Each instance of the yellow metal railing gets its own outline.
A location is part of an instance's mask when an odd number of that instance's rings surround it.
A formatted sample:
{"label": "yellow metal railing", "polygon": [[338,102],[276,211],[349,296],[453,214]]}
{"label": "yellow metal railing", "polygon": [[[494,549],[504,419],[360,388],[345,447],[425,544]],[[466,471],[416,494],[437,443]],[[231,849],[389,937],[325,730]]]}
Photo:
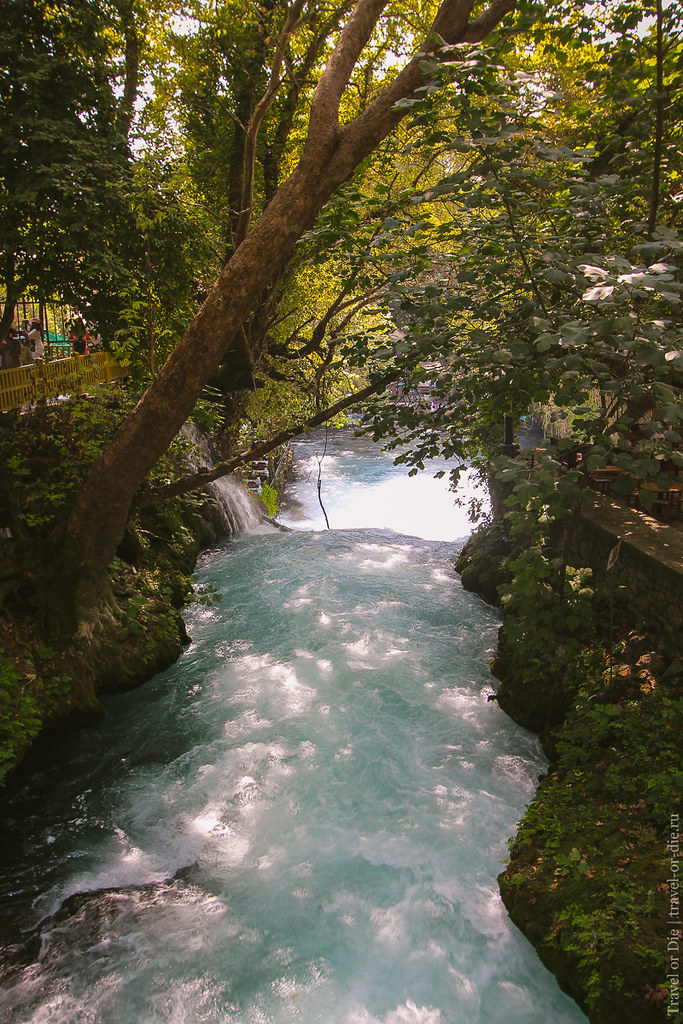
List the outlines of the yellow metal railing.
{"label": "yellow metal railing", "polygon": [[82,356],[74,356],[47,362],[37,361],[29,365],[0,371],[0,410],[5,411],[35,402],[46,401],[63,393],[71,393],[93,384],[110,383],[125,376],[126,372],[108,353],[98,352]]}

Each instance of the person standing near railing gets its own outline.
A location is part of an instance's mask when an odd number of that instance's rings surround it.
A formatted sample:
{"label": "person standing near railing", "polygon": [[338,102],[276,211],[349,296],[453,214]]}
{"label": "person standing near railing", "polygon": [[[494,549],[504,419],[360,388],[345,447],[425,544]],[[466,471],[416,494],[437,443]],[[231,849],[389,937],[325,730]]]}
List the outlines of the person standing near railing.
{"label": "person standing near railing", "polygon": [[0,340],[0,370],[8,369],[11,368],[11,357],[9,347],[9,331]]}
{"label": "person standing near railing", "polygon": [[10,326],[0,344],[0,369],[11,369],[21,366],[21,342],[17,330]]}
{"label": "person standing near railing", "polygon": [[28,325],[27,321],[22,321],[17,333],[20,346],[20,365],[25,366],[30,365],[32,361],[32,355],[29,347],[28,334]]}
{"label": "person standing near railing", "polygon": [[97,331],[97,327],[91,322],[87,324],[85,336],[87,345],[87,349],[88,355],[101,350],[101,336]]}
{"label": "person standing near railing", "polygon": [[37,318],[33,318],[30,322],[29,326],[28,339],[34,361],[44,359],[44,344],[43,339],[42,324],[41,320]]}
{"label": "person standing near railing", "polygon": [[78,355],[85,355],[87,352],[87,345],[85,325],[82,319],[78,318],[73,322],[71,331],[69,336],[72,343],[72,353]]}

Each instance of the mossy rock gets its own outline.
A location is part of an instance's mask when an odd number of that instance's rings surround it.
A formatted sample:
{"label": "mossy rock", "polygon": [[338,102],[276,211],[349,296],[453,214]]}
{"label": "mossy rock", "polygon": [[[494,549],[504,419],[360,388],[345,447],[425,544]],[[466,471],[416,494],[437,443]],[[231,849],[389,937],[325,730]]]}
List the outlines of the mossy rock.
{"label": "mossy rock", "polygon": [[491,663],[491,672],[499,681],[496,698],[501,709],[522,727],[539,735],[547,755],[552,759],[554,755],[553,738],[557,729],[563,722],[574,697],[575,685],[568,671],[552,671],[549,664],[545,672],[529,665],[522,647],[508,643],[505,633],[505,627],[500,627],[497,652]]}
{"label": "mossy rock", "polygon": [[491,604],[499,605],[499,587],[509,581],[510,576],[507,567],[507,560],[510,553],[510,543],[501,522],[495,522],[472,533],[455,562],[456,571],[460,574],[464,588],[478,594]]}
{"label": "mossy rock", "polygon": [[[664,844],[637,849],[616,829],[603,835],[592,835],[580,827],[590,803],[577,796],[581,809],[579,815],[567,809],[559,826],[560,844],[550,853],[548,835],[514,845],[512,861],[498,879],[501,895],[512,920],[532,944],[546,967],[555,975],[561,987],[582,1007],[592,1024],[657,1024],[665,1019],[666,991],[664,965],[666,897],[658,890],[653,879],[666,877],[662,854]],[[553,778],[542,784],[537,801],[552,800]]]}

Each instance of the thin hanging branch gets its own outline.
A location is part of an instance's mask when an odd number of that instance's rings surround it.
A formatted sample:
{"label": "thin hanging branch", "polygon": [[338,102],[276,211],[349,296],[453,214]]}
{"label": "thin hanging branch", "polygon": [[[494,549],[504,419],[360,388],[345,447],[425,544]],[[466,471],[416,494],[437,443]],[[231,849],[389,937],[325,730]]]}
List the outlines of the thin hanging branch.
{"label": "thin hanging branch", "polygon": [[510,227],[511,233],[528,278],[529,283],[538,303],[546,316],[549,316],[542,292],[534,274],[525,250],[523,241],[517,226],[509,199],[504,186],[496,172],[493,173],[498,184],[501,197],[506,210],[507,217]]}
{"label": "thin hanging branch", "polygon": [[325,437],[325,441],[322,455],[317,458],[318,465],[317,486],[318,501],[322,510],[328,531],[330,529],[330,525],[326,510],[322,500],[321,492],[322,476],[322,463],[326,455],[328,440],[328,426],[326,422]]}

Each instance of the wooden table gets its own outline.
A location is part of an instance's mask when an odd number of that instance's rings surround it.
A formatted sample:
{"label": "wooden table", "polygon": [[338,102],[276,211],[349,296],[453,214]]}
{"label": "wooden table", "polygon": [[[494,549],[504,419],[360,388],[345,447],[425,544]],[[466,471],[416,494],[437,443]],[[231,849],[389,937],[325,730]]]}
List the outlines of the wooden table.
{"label": "wooden table", "polygon": [[618,477],[624,475],[626,471],[612,465],[608,465],[590,473],[588,481],[590,488],[601,493],[609,493],[614,482]]}

